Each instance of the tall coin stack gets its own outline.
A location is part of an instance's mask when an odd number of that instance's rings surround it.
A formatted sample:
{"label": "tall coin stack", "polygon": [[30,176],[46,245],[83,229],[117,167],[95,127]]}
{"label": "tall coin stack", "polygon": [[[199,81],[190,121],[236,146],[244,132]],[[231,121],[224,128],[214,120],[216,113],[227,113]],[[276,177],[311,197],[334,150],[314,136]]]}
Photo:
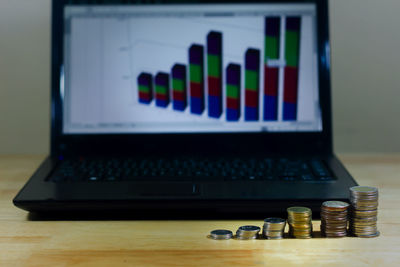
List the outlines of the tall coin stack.
{"label": "tall coin stack", "polygon": [[326,201],[322,203],[321,210],[321,232],[323,236],[330,237],[342,237],[347,236],[348,212],[348,207],[350,206],[348,203],[340,201]]}
{"label": "tall coin stack", "polygon": [[289,234],[291,237],[304,239],[313,237],[312,236],[312,213],[311,209],[304,207],[291,207],[287,209],[288,215],[289,230]]}
{"label": "tall coin stack", "polygon": [[350,199],[352,207],[350,223],[350,230],[355,236],[362,237],[375,237],[379,236],[379,232],[377,228],[378,189],[374,187],[360,186],[350,187]]}
{"label": "tall coin stack", "polygon": [[269,239],[282,239],[283,237],[284,229],[286,224],[286,220],[279,218],[267,218],[264,220],[263,233],[264,238]]}

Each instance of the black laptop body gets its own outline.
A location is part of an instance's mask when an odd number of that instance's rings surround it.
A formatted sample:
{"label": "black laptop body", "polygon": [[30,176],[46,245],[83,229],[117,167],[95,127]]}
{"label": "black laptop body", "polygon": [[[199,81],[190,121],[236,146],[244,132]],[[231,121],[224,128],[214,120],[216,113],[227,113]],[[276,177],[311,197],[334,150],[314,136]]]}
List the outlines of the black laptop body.
{"label": "black laptop body", "polygon": [[264,217],[270,214],[284,214],[289,206],[307,206],[317,213],[324,200],[349,200],[349,187],[357,184],[333,153],[330,81],[330,53],[327,0],[303,1],[104,1],[53,0],[52,8],[51,152],[13,200],[16,206],[28,211],[41,213],[128,214],[141,218],[149,217],[162,218]]}

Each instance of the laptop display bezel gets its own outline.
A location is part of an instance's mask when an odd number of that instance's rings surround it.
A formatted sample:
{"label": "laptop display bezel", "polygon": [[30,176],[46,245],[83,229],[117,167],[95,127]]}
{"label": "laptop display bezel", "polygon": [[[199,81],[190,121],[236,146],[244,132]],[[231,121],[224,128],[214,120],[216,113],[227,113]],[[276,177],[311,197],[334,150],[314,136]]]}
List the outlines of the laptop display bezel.
{"label": "laptop display bezel", "polygon": [[[327,0],[321,0],[309,1],[305,0],[279,1],[251,1],[257,3],[315,3],[317,8],[318,60],[320,106],[322,118],[322,132],[273,132],[251,133],[223,133],[143,134],[63,134],[62,127],[63,112],[60,85],[60,80],[63,63],[63,21],[64,7],[69,4],[131,4],[135,4],[136,1],[105,1],[53,0],[52,7],[52,35],[51,86],[51,156],[94,154],[125,154],[164,153],[168,154],[177,153],[200,153],[204,154],[229,153],[252,153],[275,154],[297,153],[324,154],[332,152],[331,106],[330,77],[330,51],[328,17],[328,5]],[[189,3],[238,3],[243,2],[250,3],[247,1],[185,1]],[[147,5],[155,2],[158,4],[183,3],[183,1],[146,1]]]}

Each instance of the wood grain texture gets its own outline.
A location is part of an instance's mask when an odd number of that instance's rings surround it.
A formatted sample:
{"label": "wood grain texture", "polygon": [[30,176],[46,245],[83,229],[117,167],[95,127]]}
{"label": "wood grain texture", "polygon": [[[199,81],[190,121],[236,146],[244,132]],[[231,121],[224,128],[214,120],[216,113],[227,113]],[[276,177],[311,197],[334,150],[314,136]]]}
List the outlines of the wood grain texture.
{"label": "wood grain texture", "polygon": [[[308,240],[297,240],[293,239],[240,241],[236,240],[218,241],[207,239],[207,235],[212,229],[225,228],[235,231],[239,226],[246,224],[262,225],[261,221],[226,221],[222,220],[194,221],[29,221],[27,213],[13,206],[11,200],[44,158],[39,156],[0,156],[0,266],[219,266],[276,266],[280,265],[333,266],[400,266],[400,199],[400,155],[342,155],[341,159],[358,182],[363,185],[377,186],[380,191],[380,201],[378,227],[382,235],[378,238],[366,239],[350,237],[337,239],[315,238]],[[319,229],[319,221],[314,221],[314,229]]]}

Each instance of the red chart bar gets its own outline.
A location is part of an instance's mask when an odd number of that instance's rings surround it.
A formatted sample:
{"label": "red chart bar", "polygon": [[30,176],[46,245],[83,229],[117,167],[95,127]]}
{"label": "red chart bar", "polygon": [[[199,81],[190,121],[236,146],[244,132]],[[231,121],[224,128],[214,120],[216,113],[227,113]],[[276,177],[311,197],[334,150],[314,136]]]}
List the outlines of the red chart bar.
{"label": "red chart bar", "polygon": [[265,17],[265,36],[264,59],[264,117],[263,115],[265,121],[270,121],[277,120],[278,108],[278,87],[279,67],[270,65],[270,60],[278,60],[280,56],[280,32],[281,18],[279,17]]}
{"label": "red chart bar", "polygon": [[189,82],[190,88],[190,112],[193,114],[197,114],[199,115],[203,113],[205,107],[204,98],[204,54],[203,56],[204,51],[204,47],[202,45],[194,44],[189,47],[189,78],[190,84]]}
{"label": "red chart bar", "polygon": [[284,70],[284,83],[283,106],[283,120],[289,121],[293,121],[297,120],[297,112],[298,82],[299,60],[300,35],[301,23],[301,17],[295,16],[297,17],[287,17],[286,21],[285,40],[285,56],[286,66]]}
{"label": "red chart bar", "polygon": [[210,31],[207,36],[207,56],[208,96],[208,113],[209,117],[214,118],[219,118],[222,113],[222,32]]}
{"label": "red chart bar", "polygon": [[153,86],[152,75],[149,73],[147,73],[141,72],[137,79],[138,85],[138,89],[139,103],[146,104],[148,104],[152,101],[153,97]]}
{"label": "red chart bar", "polygon": [[244,116],[246,121],[259,121],[259,83],[260,65],[259,67],[260,59],[260,52],[258,49],[248,48],[245,54],[245,112]]}
{"label": "red chart bar", "polygon": [[227,66],[226,71],[226,121],[238,121],[240,117],[240,102],[241,96],[240,98],[241,90],[241,66],[238,64],[232,64],[232,63]]}
{"label": "red chart bar", "polygon": [[172,87],[173,109],[177,111],[183,111],[186,109],[187,103],[187,95],[186,90],[187,92],[186,83],[186,66],[178,63],[173,66],[171,70],[172,82]]}

